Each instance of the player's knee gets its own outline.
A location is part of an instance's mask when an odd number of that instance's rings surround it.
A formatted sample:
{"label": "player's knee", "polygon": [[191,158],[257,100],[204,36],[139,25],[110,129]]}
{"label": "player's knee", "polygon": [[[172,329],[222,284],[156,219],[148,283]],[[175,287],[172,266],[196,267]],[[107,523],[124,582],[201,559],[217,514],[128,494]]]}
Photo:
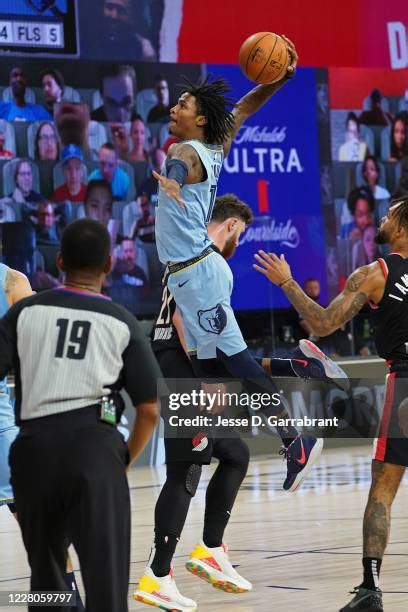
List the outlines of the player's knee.
{"label": "player's knee", "polygon": [[197,464],[191,464],[188,469],[186,474],[185,483],[185,487],[188,493],[193,497],[195,496],[201,476],[202,470],[202,466]]}
{"label": "player's knee", "polygon": [[219,460],[227,463],[236,469],[245,477],[248,468],[250,456],[249,449],[246,443],[240,438],[231,438],[222,440],[216,452],[216,455]]}
{"label": "player's knee", "polygon": [[238,462],[239,468],[244,477],[245,476],[247,472],[249,464],[250,456],[249,449],[246,443],[242,440],[240,440],[240,445]]}
{"label": "player's knee", "polygon": [[183,489],[193,498],[195,494],[201,477],[202,470],[202,466],[198,464],[193,464],[181,462],[167,463],[167,482],[174,487],[179,487]]}

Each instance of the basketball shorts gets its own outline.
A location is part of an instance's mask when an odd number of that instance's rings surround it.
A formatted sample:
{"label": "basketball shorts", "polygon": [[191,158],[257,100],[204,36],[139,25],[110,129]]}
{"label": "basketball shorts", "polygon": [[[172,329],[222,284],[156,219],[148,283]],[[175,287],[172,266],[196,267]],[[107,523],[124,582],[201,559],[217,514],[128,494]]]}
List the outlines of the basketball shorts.
{"label": "basketball shorts", "polygon": [[15,425],[14,416],[14,411],[8,395],[0,392],[0,505],[13,502],[13,493],[10,481],[9,454],[11,445],[15,439],[19,430]]}
{"label": "basketball shorts", "polygon": [[374,448],[373,459],[383,462],[408,467],[408,370],[390,372],[386,377],[386,383],[383,413],[381,418],[378,438],[374,442]]}
{"label": "basketball shorts", "polygon": [[186,342],[189,352],[196,352],[198,359],[207,359],[216,358],[217,347],[228,356],[236,354],[247,348],[230,303],[231,294],[233,286],[233,276],[230,268],[222,255],[214,251],[196,263],[171,274],[168,279],[168,286],[175,299],[181,315]]}

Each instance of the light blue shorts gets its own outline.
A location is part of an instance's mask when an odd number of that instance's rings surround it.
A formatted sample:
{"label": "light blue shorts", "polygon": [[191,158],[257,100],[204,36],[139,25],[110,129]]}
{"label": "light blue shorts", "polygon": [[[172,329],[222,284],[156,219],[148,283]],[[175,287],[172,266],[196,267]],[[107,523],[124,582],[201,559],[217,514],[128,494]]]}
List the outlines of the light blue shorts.
{"label": "light blue shorts", "polygon": [[182,318],[184,335],[189,352],[196,352],[199,359],[215,358],[217,348],[229,356],[239,353],[247,348],[230,303],[231,294],[233,286],[233,276],[230,268],[224,258],[214,251],[198,262],[170,275],[168,279],[168,286],[174,298]]}
{"label": "light blue shorts", "polygon": [[13,407],[8,396],[0,392],[0,505],[13,502],[13,494],[10,482],[9,453],[11,445],[17,436],[19,429],[15,426],[14,413]]}

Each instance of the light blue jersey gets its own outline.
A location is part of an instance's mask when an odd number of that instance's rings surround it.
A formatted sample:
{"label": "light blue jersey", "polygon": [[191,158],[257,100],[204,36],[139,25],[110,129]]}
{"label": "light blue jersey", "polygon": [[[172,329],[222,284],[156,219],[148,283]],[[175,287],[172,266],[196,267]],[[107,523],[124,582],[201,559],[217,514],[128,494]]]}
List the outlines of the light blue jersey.
{"label": "light blue jersey", "polygon": [[[10,447],[18,432],[18,430],[15,425],[15,419],[14,410],[9,397],[6,384],[6,379],[0,381],[0,504],[9,503],[13,501],[13,495],[10,483],[10,474],[8,460]],[[4,285],[9,268],[0,262],[0,317],[3,317],[9,308],[9,306],[4,288]]]}
{"label": "light blue jersey", "polygon": [[[224,156],[222,145],[209,145],[196,140],[190,140],[183,143],[192,146],[200,157],[207,174],[206,180],[196,184],[185,184],[181,189],[181,198],[186,208],[181,208],[175,200],[168,196],[159,188],[156,216],[156,241],[159,258],[162,263],[186,261],[198,255],[211,244],[207,230],[207,226],[211,218],[216,195],[219,175],[222,167]],[[165,163],[161,174],[166,175]]]}

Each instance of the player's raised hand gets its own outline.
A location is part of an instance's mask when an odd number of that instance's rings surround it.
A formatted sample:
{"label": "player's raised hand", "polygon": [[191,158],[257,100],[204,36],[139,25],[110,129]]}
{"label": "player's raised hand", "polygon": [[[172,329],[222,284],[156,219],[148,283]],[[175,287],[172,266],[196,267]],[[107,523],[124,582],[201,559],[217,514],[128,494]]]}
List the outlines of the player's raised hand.
{"label": "player's raised hand", "polygon": [[268,278],[273,283],[279,286],[292,278],[291,270],[289,264],[287,263],[283,254],[279,257],[273,253],[267,253],[260,249],[256,255],[254,256],[259,265],[253,263],[253,268]]}
{"label": "player's raised hand", "polygon": [[294,43],[288,38],[284,35],[280,36],[285,40],[287,47],[290,60],[285,77],[290,78],[294,76],[296,72],[296,70],[298,59],[298,55]]}
{"label": "player's raised hand", "polygon": [[168,177],[158,174],[155,170],[151,174],[158,180],[160,189],[169,197],[175,200],[181,208],[185,208],[185,205],[181,198],[181,189],[179,185],[176,180],[167,178]]}

